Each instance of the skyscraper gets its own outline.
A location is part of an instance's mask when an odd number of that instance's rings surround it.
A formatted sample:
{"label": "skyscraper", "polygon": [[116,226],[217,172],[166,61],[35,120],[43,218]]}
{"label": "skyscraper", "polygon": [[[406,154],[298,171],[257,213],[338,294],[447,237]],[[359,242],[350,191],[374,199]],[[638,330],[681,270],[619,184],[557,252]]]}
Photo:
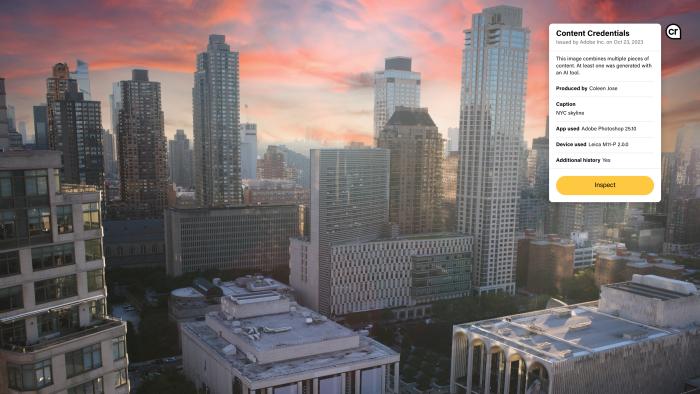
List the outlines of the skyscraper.
{"label": "skyscraper", "polygon": [[172,182],[181,187],[188,188],[192,188],[192,150],[190,146],[190,141],[187,137],[182,129],[178,129],[173,139],[168,141],[168,161],[170,172],[170,178]]}
{"label": "skyscraper", "polygon": [[104,160],[104,166],[105,178],[116,179],[118,174],[118,165],[116,153],[116,146],[114,134],[108,130],[104,129],[102,133],[103,154]]}
{"label": "skyscraper", "polygon": [[349,242],[364,242],[378,239],[386,231],[389,218],[389,151],[385,149],[313,149],[311,153],[311,195],[309,220],[310,236],[308,245],[302,245],[308,252],[308,260],[312,260],[303,274],[309,281],[308,294],[304,297],[310,301],[309,307],[324,314],[330,314],[331,288],[331,245]]}
{"label": "skyscraper", "polygon": [[262,179],[286,179],[286,166],[284,153],[277,145],[269,145],[263,156],[257,163],[257,176]]}
{"label": "skyscraper", "polygon": [[198,204],[202,206],[223,206],[242,203],[239,125],[239,67],[238,52],[231,51],[229,45],[225,43],[225,35],[210,35],[207,50],[197,55],[197,67],[194,77],[193,102],[193,122],[196,194]]}
{"label": "skyscraper", "polygon": [[85,100],[91,100],[91,92],[89,76],[88,64],[82,60],[78,59],[76,61],[76,70],[70,73],[70,78],[74,79],[77,81],[79,92],[82,93]]}
{"label": "skyscraper", "polygon": [[0,151],[4,151],[10,149],[10,144],[9,127],[7,113],[5,82],[5,78],[0,78]]}
{"label": "skyscraper", "polygon": [[115,81],[112,85],[112,92],[109,96],[110,108],[110,114],[112,126],[111,130],[116,134],[117,129],[118,131],[119,117],[119,113],[122,104],[120,83]]}
{"label": "skyscraper", "polygon": [[696,123],[685,126],[678,131],[675,152],[675,163],[673,168],[669,196],[667,206],[668,212],[666,237],[664,245],[664,252],[678,254],[684,253],[691,254],[700,253],[700,206],[700,133],[698,129],[700,125]]}
{"label": "skyscraper", "polygon": [[148,70],[132,70],[132,80],[122,81],[120,83],[122,105],[119,111],[119,122],[117,132],[119,158],[119,171],[121,182],[121,198],[132,217],[162,217],[167,200],[168,179],[166,141],[164,133],[164,117],[161,108],[161,91],[159,82],[149,81]]}
{"label": "skyscraper", "polygon": [[436,126],[426,108],[417,108],[397,107],[393,114],[377,137],[377,147],[390,150],[390,190],[389,197],[390,221],[397,225],[401,234],[415,234],[439,231],[442,227],[441,206],[443,194],[442,183],[443,141]]}
{"label": "skyscraper", "polygon": [[420,93],[421,75],[417,72],[411,71],[411,67],[412,59],[408,57],[393,57],[385,59],[385,70],[375,71],[374,82],[374,134],[375,140],[382,129],[393,114],[396,107],[400,106],[409,107],[420,107]]}
{"label": "skyscraper", "polygon": [[70,78],[69,66],[65,63],[56,63],[52,69],[52,77],[47,79],[47,90],[46,97],[48,129],[48,145],[50,149],[56,149],[57,142],[55,128],[54,102],[62,99],[67,91],[78,92],[77,80]]}
{"label": "skyscraper", "polygon": [[474,285],[479,293],[505,291],[513,293],[515,289],[515,235],[518,207],[518,175],[519,153],[523,136],[524,108],[529,40],[529,30],[522,25],[522,9],[508,6],[499,6],[484,9],[482,13],[473,15],[471,29],[465,31],[465,45],[463,53],[460,128],[460,165],[458,183],[458,231],[474,236]]}
{"label": "skyscraper", "polygon": [[257,157],[257,125],[254,123],[241,123],[240,127],[241,149],[241,168],[242,178],[247,179],[256,179]]}
{"label": "skyscraper", "polygon": [[47,99],[49,122],[49,148],[62,152],[63,167],[61,171],[61,179],[66,183],[94,185],[102,188],[104,183],[104,170],[102,136],[101,105],[99,101],[87,101],[79,90],[75,79],[67,78],[68,70],[67,65],[59,63],[53,67],[53,76],[47,79]]}

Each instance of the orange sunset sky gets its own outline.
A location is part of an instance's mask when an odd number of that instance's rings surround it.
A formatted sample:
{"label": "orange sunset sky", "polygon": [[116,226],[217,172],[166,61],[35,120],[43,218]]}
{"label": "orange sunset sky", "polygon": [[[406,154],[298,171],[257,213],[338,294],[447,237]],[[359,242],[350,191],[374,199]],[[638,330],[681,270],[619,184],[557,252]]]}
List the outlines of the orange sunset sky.
{"label": "orange sunset sky", "polygon": [[241,121],[258,122],[259,150],[271,143],[285,143],[303,153],[310,147],[343,145],[350,141],[371,142],[373,101],[372,72],[382,67],[384,57],[400,55],[413,57],[413,69],[422,73],[422,106],[428,107],[442,134],[458,124],[461,50],[463,46],[463,30],[471,26],[471,14],[500,3],[524,8],[524,24],[531,29],[525,132],[526,140],[543,135],[547,108],[547,29],[550,22],[635,22],[678,23],[683,29],[682,40],[663,39],[663,150],[673,150],[676,129],[700,119],[700,1],[676,0],[609,1],[457,1],[423,0],[418,1],[370,0],[329,1],[118,0],[4,1],[0,15],[0,77],[5,77],[9,104],[16,107],[18,121],[25,121],[33,134],[32,106],[45,101],[45,82],[55,62],[67,62],[74,69],[77,57],[89,63],[93,100],[101,100],[103,127],[110,128],[109,96],[112,82],[130,78],[131,68],[149,68],[151,80],[161,81],[167,137],[182,127],[191,137],[192,125],[191,92],[196,53],[205,49],[209,33],[225,34],[232,49],[240,51]]}

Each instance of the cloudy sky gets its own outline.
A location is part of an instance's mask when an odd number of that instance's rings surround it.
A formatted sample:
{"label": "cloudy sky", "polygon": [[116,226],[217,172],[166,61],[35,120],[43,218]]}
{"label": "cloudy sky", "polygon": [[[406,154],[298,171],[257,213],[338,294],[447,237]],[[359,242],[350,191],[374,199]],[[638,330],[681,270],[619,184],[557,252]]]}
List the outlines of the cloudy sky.
{"label": "cloudy sky", "polygon": [[[383,66],[383,58],[397,55],[412,56],[414,69],[422,73],[422,106],[428,107],[442,133],[458,124],[460,63],[464,29],[471,26],[471,15],[485,7],[502,3],[494,1],[401,0],[296,1],[202,0],[64,0],[58,1],[24,0],[4,2],[0,20],[0,77],[7,78],[8,103],[16,107],[18,120],[25,120],[32,131],[31,107],[45,100],[45,82],[55,62],[68,62],[74,69],[77,57],[89,63],[93,98],[103,102],[103,125],[110,127],[108,96],[113,81],[129,79],[131,68],[148,68],[152,80],[161,81],[167,136],[172,136],[179,127],[191,136],[191,92],[196,53],[203,51],[210,33],[225,34],[232,48],[241,52],[241,120],[258,123],[261,150],[269,143],[287,143],[302,151],[309,147],[345,145],[348,141],[371,142],[372,127],[372,73]],[[527,140],[543,134],[547,107],[547,27],[553,22],[638,22],[677,23],[683,28],[683,40],[663,40],[663,150],[672,150],[677,127],[700,119],[700,2],[691,0],[551,1],[511,1],[506,4],[524,7],[524,22],[531,30],[525,133]]]}

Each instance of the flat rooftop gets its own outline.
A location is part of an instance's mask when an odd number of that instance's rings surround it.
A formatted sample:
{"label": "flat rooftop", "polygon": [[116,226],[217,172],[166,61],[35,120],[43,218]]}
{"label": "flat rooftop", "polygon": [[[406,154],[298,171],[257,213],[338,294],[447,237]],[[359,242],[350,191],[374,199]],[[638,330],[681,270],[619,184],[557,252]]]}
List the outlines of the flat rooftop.
{"label": "flat rooftop", "polygon": [[[353,348],[263,364],[251,361],[241,350],[234,353],[226,350],[231,349],[231,344],[208,326],[205,322],[192,322],[184,325],[183,329],[193,335],[224,359],[244,376],[254,382],[284,376],[337,367],[375,360],[383,360],[383,362],[393,362],[398,361],[399,355],[391,349],[369,338],[363,336],[359,336],[359,346]],[[320,341],[315,335],[326,336],[358,335],[343,327],[331,322],[307,325],[303,320],[294,319],[290,322],[285,319],[281,319],[279,315],[270,315],[265,319],[258,318],[244,319],[247,325],[258,324],[274,328],[282,326],[292,326],[292,330],[282,333],[268,334],[262,333],[257,345],[261,347],[284,346],[291,343],[307,343]]]}
{"label": "flat rooftop", "polygon": [[508,346],[550,361],[552,363],[569,358],[581,357],[613,348],[631,345],[639,342],[675,334],[675,331],[665,330],[634,322],[598,311],[597,304],[592,303],[561,307],[454,326],[464,328],[471,332],[496,340]]}
{"label": "flat rooftop", "polygon": [[[236,328],[234,321],[240,324],[241,332],[236,334],[239,340],[249,345],[258,351],[264,351],[325,341],[333,339],[353,337],[359,334],[305,308],[298,307],[299,309],[285,313],[274,314],[257,316],[232,320],[227,320],[225,315],[220,312],[209,313],[208,318],[215,320],[233,333]],[[245,331],[256,328],[260,336],[254,339]],[[271,333],[264,333],[265,329],[270,329]],[[311,323],[307,323],[307,319],[311,319]]]}

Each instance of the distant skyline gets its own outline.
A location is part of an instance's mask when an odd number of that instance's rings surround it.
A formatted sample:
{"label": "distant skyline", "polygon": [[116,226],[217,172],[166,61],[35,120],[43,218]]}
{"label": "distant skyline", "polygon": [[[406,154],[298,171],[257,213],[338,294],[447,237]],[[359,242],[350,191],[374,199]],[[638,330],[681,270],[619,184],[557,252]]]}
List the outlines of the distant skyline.
{"label": "distant skyline", "polygon": [[192,92],[195,55],[205,49],[209,33],[225,34],[233,50],[240,51],[241,89],[241,122],[257,122],[260,149],[271,143],[286,144],[308,156],[307,147],[344,146],[350,141],[371,142],[373,130],[372,72],[382,69],[385,56],[408,56],[413,58],[413,68],[422,73],[422,106],[428,107],[444,139],[449,127],[458,127],[460,72],[464,30],[471,26],[471,14],[500,3],[524,8],[524,23],[532,32],[526,104],[525,139],[544,135],[547,100],[547,29],[550,22],[637,22],[678,23],[683,29],[682,40],[663,39],[663,150],[668,151],[674,148],[676,130],[685,123],[700,122],[700,46],[700,2],[684,0],[666,2],[564,1],[421,1],[413,2],[360,0],[347,2],[219,1],[173,0],[166,6],[147,1],[62,1],[60,8],[46,1],[31,0],[5,3],[0,18],[0,77],[7,78],[8,103],[16,107],[17,121],[26,121],[28,130],[33,130],[32,107],[45,101],[45,82],[56,62],[68,62],[73,72],[77,58],[89,63],[92,99],[102,101],[103,127],[110,128],[109,96],[113,82],[129,79],[133,68],[148,68],[152,81],[161,81],[166,135],[170,138],[181,128],[192,138]]}

